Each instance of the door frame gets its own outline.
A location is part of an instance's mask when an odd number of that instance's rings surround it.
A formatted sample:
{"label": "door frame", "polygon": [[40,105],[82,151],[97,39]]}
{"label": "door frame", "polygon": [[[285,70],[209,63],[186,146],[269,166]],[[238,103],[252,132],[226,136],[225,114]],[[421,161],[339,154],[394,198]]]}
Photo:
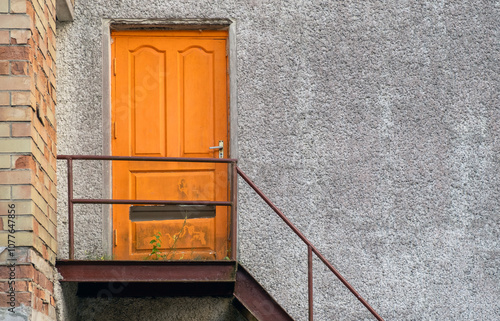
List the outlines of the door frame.
{"label": "door frame", "polygon": [[[228,111],[229,115],[228,119],[229,153],[228,158],[238,158],[237,89],[236,75],[237,71],[236,48],[236,21],[232,19],[102,19],[102,102],[103,155],[111,155],[111,99],[112,95],[111,84],[112,75],[111,50],[111,30],[118,30],[228,30],[227,44],[228,66]],[[111,257],[113,250],[113,228],[112,205],[102,205],[102,246],[105,255]],[[111,162],[103,162],[103,198],[112,198],[112,173]],[[238,227],[238,219],[233,223]]]}

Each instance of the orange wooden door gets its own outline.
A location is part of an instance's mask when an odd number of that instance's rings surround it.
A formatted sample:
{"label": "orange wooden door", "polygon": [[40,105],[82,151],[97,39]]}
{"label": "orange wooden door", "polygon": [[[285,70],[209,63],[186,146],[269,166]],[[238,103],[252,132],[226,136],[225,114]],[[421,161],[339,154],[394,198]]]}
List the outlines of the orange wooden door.
{"label": "orange wooden door", "polygon": [[[224,153],[227,158],[228,150],[227,71],[226,47],[227,37],[226,31],[141,31],[112,32],[112,75],[112,155],[129,156],[179,157],[218,157],[218,151],[209,147],[218,145],[220,140],[224,142]],[[159,217],[143,220],[130,220],[130,205],[114,205],[113,209],[114,259],[143,259],[151,253],[152,246],[150,242],[157,233],[161,233],[161,254],[168,259],[222,259],[228,255],[228,208],[218,206],[215,214],[192,219],[187,210],[185,217]],[[113,199],[193,200],[228,201],[228,178],[227,165],[207,163],[113,162]]]}

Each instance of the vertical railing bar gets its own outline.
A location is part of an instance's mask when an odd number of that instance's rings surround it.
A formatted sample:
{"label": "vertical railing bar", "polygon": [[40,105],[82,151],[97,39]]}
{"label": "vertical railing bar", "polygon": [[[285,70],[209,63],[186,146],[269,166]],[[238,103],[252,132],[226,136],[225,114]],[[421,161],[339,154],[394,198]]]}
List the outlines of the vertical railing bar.
{"label": "vertical railing bar", "polygon": [[226,230],[227,238],[228,244],[227,242],[228,249],[226,252],[226,257],[230,257],[232,260],[232,243],[233,245],[232,238],[232,220],[233,198],[233,194],[232,187],[233,189],[232,180],[233,175],[232,172],[232,167],[228,164],[227,172],[228,174],[228,179],[229,189],[228,189],[230,205],[230,209],[228,212],[226,208],[226,216],[228,224],[227,223]]}
{"label": "vertical railing bar", "polygon": [[309,310],[309,321],[313,321],[313,263],[312,252],[312,248],[309,244],[308,247],[308,290]]}
{"label": "vertical railing bar", "polygon": [[231,260],[237,260],[237,191],[238,183],[237,181],[238,177],[236,164],[235,162],[231,164],[231,204],[232,202],[231,209],[231,233],[230,231],[231,239]]}
{"label": "vertical railing bar", "polygon": [[73,161],[71,157],[67,159],[68,181],[68,217],[69,239],[69,259],[74,260],[74,230],[73,195]]}

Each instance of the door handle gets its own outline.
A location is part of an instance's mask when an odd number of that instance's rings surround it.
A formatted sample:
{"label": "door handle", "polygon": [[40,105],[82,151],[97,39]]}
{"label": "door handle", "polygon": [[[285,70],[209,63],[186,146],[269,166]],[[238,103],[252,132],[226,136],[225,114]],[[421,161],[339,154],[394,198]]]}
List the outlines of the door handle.
{"label": "door handle", "polygon": [[212,150],[218,149],[219,151],[219,158],[224,158],[224,143],[221,139],[218,146],[213,146],[208,148]]}

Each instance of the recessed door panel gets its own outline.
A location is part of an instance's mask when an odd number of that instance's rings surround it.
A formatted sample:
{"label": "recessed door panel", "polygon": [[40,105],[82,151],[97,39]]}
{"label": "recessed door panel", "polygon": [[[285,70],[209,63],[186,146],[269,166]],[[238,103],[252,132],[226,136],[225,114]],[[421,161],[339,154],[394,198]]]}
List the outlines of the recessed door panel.
{"label": "recessed door panel", "polygon": [[164,51],[159,51],[155,48],[148,46],[144,46],[130,52],[129,60],[131,64],[131,107],[133,112],[132,119],[133,124],[132,131],[134,156],[165,156],[165,133],[166,129],[165,118],[165,74],[166,74],[165,65],[166,55]]}
{"label": "recessed door panel", "polygon": [[[206,52],[203,48],[195,47],[179,53],[179,69],[182,70],[180,82],[180,101],[183,112],[182,119],[182,128],[184,152],[183,154],[189,157],[207,155],[210,151],[205,148],[210,142],[213,135],[213,128],[214,122],[212,121],[214,106],[214,81],[213,77],[214,71],[213,52]],[[199,105],[207,106],[200,110]]]}
{"label": "recessed door panel", "polygon": [[188,219],[187,216],[185,220],[181,220],[146,222],[139,222],[135,223],[135,248],[136,252],[141,252],[147,255],[152,248],[150,241],[150,236],[155,234],[159,230],[161,230],[162,243],[160,249],[164,251],[194,251],[205,250],[213,256],[215,253],[214,249],[215,247],[215,219]]}
{"label": "recessed door panel", "polygon": [[194,170],[192,171],[179,171],[157,172],[131,172],[132,176],[131,181],[133,185],[133,191],[135,191],[135,199],[178,200],[207,200],[211,201],[215,200],[215,175],[214,171],[200,171]]}

